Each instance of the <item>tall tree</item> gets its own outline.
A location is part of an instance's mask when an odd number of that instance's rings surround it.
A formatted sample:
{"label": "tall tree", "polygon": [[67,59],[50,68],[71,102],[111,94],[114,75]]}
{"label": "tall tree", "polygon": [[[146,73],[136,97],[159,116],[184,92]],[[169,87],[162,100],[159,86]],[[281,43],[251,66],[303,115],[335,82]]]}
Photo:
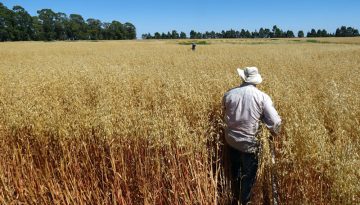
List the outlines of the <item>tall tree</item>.
{"label": "tall tree", "polygon": [[173,39],[178,39],[179,37],[179,35],[177,31],[176,30],[172,30],[171,37]]}
{"label": "tall tree", "polygon": [[265,36],[265,38],[270,38],[271,34],[271,30],[267,28],[264,30]]}
{"label": "tall tree", "polygon": [[273,32],[273,36],[271,37],[275,38],[279,38],[283,37],[283,33],[282,30],[281,30],[275,25],[274,25],[272,30]]}
{"label": "tall tree", "polygon": [[134,25],[128,22],[127,22],[123,25],[125,34],[123,35],[125,35],[125,39],[136,39],[136,29]]}
{"label": "tall tree", "polygon": [[318,29],[316,33],[316,37],[322,37],[322,34],[320,29]]}
{"label": "tall tree", "polygon": [[211,38],[217,38],[216,35],[215,31],[212,31],[210,32]]}
{"label": "tall tree", "polygon": [[67,40],[68,38],[67,27],[68,29],[69,23],[69,19],[68,19],[66,14],[65,13],[57,12],[55,18],[55,27],[56,39],[59,40]]}
{"label": "tall tree", "polygon": [[298,36],[299,38],[303,38],[304,37],[304,33],[301,29],[299,32],[298,30]]}
{"label": "tall tree", "polygon": [[345,37],[347,32],[347,30],[346,26],[341,26],[341,28],[337,29],[337,35],[335,36],[341,37]]}
{"label": "tall tree", "polygon": [[13,15],[14,15],[12,10],[10,10],[0,2],[0,41],[9,41],[14,39],[13,30]]}
{"label": "tall tree", "polygon": [[180,35],[181,40],[182,39],[186,39],[187,37],[185,32],[181,32]]}
{"label": "tall tree", "polygon": [[98,40],[102,39],[102,30],[101,25],[102,27],[102,22],[100,20],[91,18],[89,19],[87,19],[87,34],[88,34],[90,39],[93,40]]}
{"label": "tall tree", "polygon": [[157,39],[161,39],[161,34],[159,32],[155,32],[154,34],[154,38]]}
{"label": "tall tree", "polygon": [[39,19],[41,23],[43,28],[42,29],[43,35],[40,35],[44,38],[41,40],[45,40],[49,41],[54,40],[56,36],[55,29],[55,24],[56,14],[50,9],[44,9],[37,11]]}
{"label": "tall tree", "polygon": [[124,29],[123,24],[122,24],[118,21],[112,21],[112,22],[109,27],[111,36],[110,39],[114,40],[118,40],[125,39],[124,33]]}
{"label": "tall tree", "polygon": [[353,34],[354,30],[353,32],[354,29],[351,27],[347,27],[345,33],[345,37],[350,37],[354,36]]}
{"label": "tall tree", "polygon": [[142,39],[153,39],[154,37],[150,35],[152,34],[148,33],[146,34],[142,34]]}
{"label": "tall tree", "polygon": [[82,16],[78,14],[70,14],[68,32],[69,38],[72,40],[76,40],[89,39],[89,37],[87,34],[87,30],[85,22]]}
{"label": "tall tree", "polygon": [[32,18],[29,14],[23,7],[19,6],[15,6],[13,7],[14,17],[13,19],[14,23],[13,28],[14,36],[14,40],[20,40],[24,41],[31,40],[33,35],[33,29]]}
{"label": "tall tree", "polygon": [[240,38],[246,38],[246,31],[243,29],[241,29],[240,34]]}
{"label": "tall tree", "polygon": [[168,33],[166,34],[168,39],[171,39],[172,37],[171,33],[170,32],[166,32]]}
{"label": "tall tree", "polygon": [[246,39],[247,38],[251,38],[251,34],[248,29],[247,31],[246,29],[245,34]]}
{"label": "tall tree", "polygon": [[101,35],[102,33],[102,38],[106,40],[110,40],[111,38],[110,26],[111,24],[107,22],[103,22],[101,28],[102,26]]}
{"label": "tall tree", "polygon": [[354,33],[353,31],[354,36],[360,36],[359,31],[358,29],[354,29]]}
{"label": "tall tree", "polygon": [[169,37],[163,32],[162,31],[161,38],[163,39],[167,39]]}
{"label": "tall tree", "polygon": [[196,32],[193,30],[191,30],[190,33],[190,39],[195,39],[196,37]]}
{"label": "tall tree", "polygon": [[33,36],[32,40],[39,41],[39,40],[43,40],[45,39],[43,29],[42,23],[39,18],[38,16],[34,16],[33,18],[32,16],[33,32]]}
{"label": "tall tree", "polygon": [[102,23],[99,20],[90,18],[85,22],[82,16],[78,14],[70,14],[69,19],[65,13],[56,13],[50,9],[42,9],[37,11],[38,16],[30,16],[28,12],[23,7],[16,5],[10,10],[0,2],[0,41],[36,40],[44,40],[48,41],[55,40],[66,40],[71,39],[71,40],[94,39],[136,39],[136,27],[132,24],[128,22],[124,24],[124,25],[117,21],[113,21],[112,23]]}
{"label": "tall tree", "polygon": [[320,33],[321,33],[321,37],[328,37],[331,35],[324,29],[322,29]]}
{"label": "tall tree", "polygon": [[286,36],[288,38],[294,38],[295,36],[293,32],[294,31],[288,30],[287,29]]}
{"label": "tall tree", "polygon": [[265,30],[261,27],[259,30],[259,38],[265,38]]}
{"label": "tall tree", "polygon": [[317,33],[315,29],[311,29],[311,30],[312,31],[307,33],[307,37],[317,37]]}

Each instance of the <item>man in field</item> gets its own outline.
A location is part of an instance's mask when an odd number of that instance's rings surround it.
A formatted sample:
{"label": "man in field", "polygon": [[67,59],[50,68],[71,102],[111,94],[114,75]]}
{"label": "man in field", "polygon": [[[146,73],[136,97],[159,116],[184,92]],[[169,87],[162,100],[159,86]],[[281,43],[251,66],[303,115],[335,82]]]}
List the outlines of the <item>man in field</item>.
{"label": "man in field", "polygon": [[263,122],[271,132],[271,133],[275,135],[279,132],[281,120],[273,105],[271,98],[266,94],[258,89],[256,86],[262,82],[262,78],[256,67],[247,67],[244,69],[237,69],[239,76],[242,78],[243,82],[240,86],[226,92],[223,98],[223,103],[226,126],[227,124],[225,138],[230,147],[231,172],[232,176],[234,199],[233,203],[237,204],[240,198],[243,205],[248,203],[250,199],[251,189],[254,183],[258,166],[258,158],[257,153],[259,148],[259,144],[256,137],[259,132],[259,128],[260,122]]}
{"label": "man in field", "polygon": [[196,47],[196,45],[194,41],[192,44],[192,50],[195,51]]}

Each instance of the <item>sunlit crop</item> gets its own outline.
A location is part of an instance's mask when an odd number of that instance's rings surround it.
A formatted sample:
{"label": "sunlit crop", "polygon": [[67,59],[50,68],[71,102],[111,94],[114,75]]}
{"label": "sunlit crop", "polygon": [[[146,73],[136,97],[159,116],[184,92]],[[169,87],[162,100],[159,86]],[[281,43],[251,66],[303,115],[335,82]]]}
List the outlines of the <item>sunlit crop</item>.
{"label": "sunlit crop", "polygon": [[[221,101],[223,94],[229,89],[240,84],[240,80],[236,73],[236,67],[257,66],[265,81],[258,87],[270,95],[283,120],[282,134],[276,139],[277,153],[277,168],[281,201],[285,204],[357,204],[360,200],[360,43],[359,38],[350,38],[345,40],[323,39],[317,41],[253,40],[214,40],[199,46],[194,53],[189,46],[173,41],[51,42],[0,43],[0,204],[226,204],[230,196],[227,174],[227,150],[223,140],[223,127]],[[265,130],[262,135],[264,146],[261,158],[262,163],[254,193],[253,202],[260,205],[270,189],[267,139],[268,134]]]}

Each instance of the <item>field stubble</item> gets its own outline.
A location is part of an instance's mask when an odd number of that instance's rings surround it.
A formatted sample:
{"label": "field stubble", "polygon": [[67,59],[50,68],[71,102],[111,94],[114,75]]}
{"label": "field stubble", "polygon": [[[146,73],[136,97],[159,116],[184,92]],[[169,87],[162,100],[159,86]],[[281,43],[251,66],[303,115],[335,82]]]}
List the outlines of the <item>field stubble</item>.
{"label": "field stubble", "polygon": [[[286,204],[355,204],[360,201],[360,121],[360,49],[359,45],[332,44],[288,43],[249,45],[218,43],[198,47],[197,52],[192,52],[189,47],[163,41],[123,41],[119,42],[108,42],[2,43],[0,50],[0,203],[61,204],[225,204],[229,196],[228,191],[226,147],[223,143],[221,100],[224,92],[240,83],[235,71],[236,67],[257,66],[265,79],[259,88],[271,96],[283,120],[283,130],[277,141],[277,166],[281,200]],[[269,188],[268,171],[268,151],[265,147],[254,202],[261,204],[262,192]],[[262,139],[266,136],[268,132],[263,132]]]}

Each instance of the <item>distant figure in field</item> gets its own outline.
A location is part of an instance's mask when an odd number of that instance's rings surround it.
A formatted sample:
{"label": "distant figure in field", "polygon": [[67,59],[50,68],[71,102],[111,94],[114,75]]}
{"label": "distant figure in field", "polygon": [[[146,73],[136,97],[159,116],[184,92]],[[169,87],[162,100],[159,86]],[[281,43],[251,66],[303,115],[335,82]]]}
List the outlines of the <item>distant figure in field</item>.
{"label": "distant figure in field", "polygon": [[236,69],[243,82],[240,86],[232,89],[225,93],[223,100],[224,115],[226,124],[225,135],[225,139],[230,148],[230,163],[234,197],[233,204],[238,204],[239,199],[242,205],[246,205],[250,200],[252,187],[255,181],[258,165],[258,157],[259,143],[256,137],[259,133],[259,128],[260,122],[264,123],[273,135],[277,135],[280,130],[281,119],[274,107],[271,98],[266,94],[255,87],[263,81],[256,67],[247,67],[244,69]]}
{"label": "distant figure in field", "polygon": [[195,51],[196,47],[196,45],[193,41],[192,46],[192,50]]}

